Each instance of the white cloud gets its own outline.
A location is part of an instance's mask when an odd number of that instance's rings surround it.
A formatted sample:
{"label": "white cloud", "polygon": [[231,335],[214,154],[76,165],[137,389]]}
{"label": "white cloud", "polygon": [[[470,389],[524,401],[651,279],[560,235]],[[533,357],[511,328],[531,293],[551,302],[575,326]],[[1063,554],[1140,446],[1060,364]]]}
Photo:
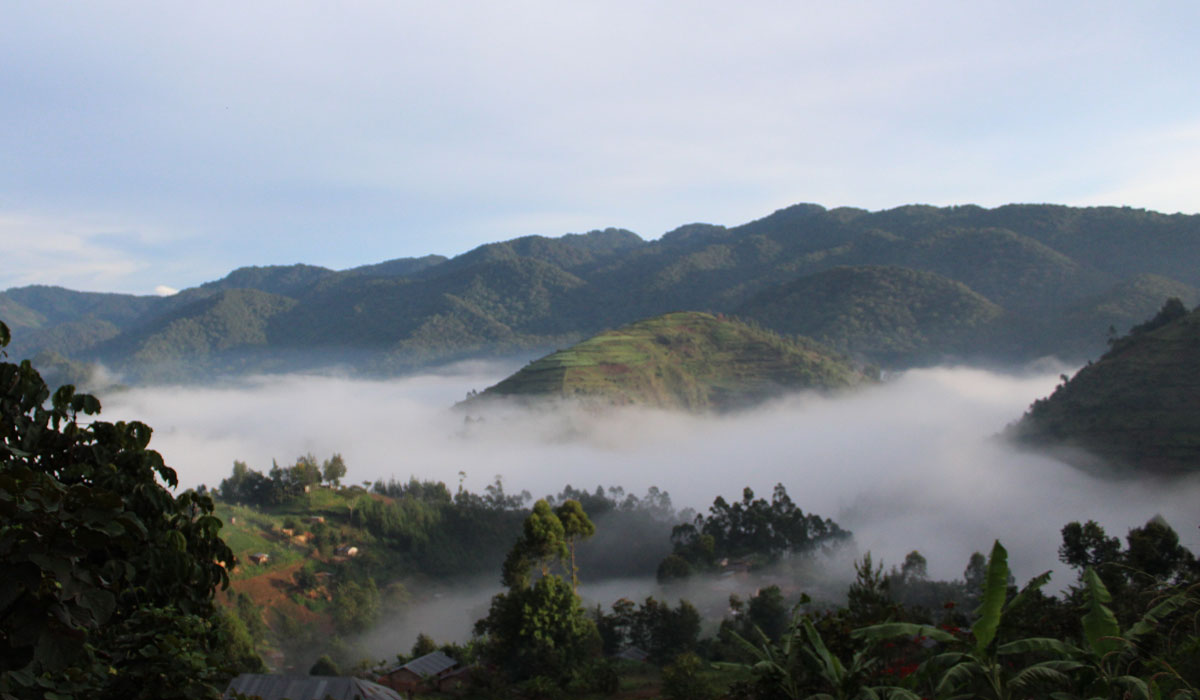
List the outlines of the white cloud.
{"label": "white cloud", "polygon": [[179,289],[164,285],[157,285],[154,290],[154,293],[159,296],[171,296],[178,293]]}
{"label": "white cloud", "polygon": [[838,398],[801,396],[748,413],[721,417],[699,417],[650,411],[581,412],[559,411],[535,416],[491,414],[484,423],[465,423],[463,414],[445,409],[469,390],[493,383],[504,371],[416,377],[383,382],[297,376],[262,378],[235,388],[140,388],[103,399],[107,418],[140,418],[156,429],[153,444],[179,472],[182,485],[219,484],[237,458],[262,471],[310,451],[321,457],[341,451],[354,482],[414,476],[455,484],[459,470],[467,472],[467,487],[478,491],[500,473],[511,490],[530,489],[536,496],[558,491],[566,484],[587,488],[616,485],[638,494],[653,484],[669,491],[678,506],[706,507],[716,495],[737,498],[746,485],[763,495],[782,482],[801,509],[830,517],[855,532],[858,545],[895,565],[914,547],[928,555],[932,574],[947,578],[959,576],[972,550],[986,551],[996,537],[1008,546],[1018,578],[1052,568],[1059,570],[1055,585],[1067,585],[1055,555],[1061,526],[1072,520],[1096,519],[1117,536],[1160,512],[1182,532],[1192,527],[1200,484],[1194,480],[1164,489],[1152,482],[1113,483],[1096,480],[1047,457],[1015,452],[992,437],[1058,382],[1058,371],[1021,377],[964,369],[913,370],[885,386]]}
{"label": "white cloud", "polygon": [[0,288],[33,284],[59,285],[75,289],[102,289],[122,285],[126,279],[146,266],[146,260],[126,251],[121,239],[139,239],[125,228],[96,222],[0,213],[0,245],[5,251],[5,267],[0,273]]}

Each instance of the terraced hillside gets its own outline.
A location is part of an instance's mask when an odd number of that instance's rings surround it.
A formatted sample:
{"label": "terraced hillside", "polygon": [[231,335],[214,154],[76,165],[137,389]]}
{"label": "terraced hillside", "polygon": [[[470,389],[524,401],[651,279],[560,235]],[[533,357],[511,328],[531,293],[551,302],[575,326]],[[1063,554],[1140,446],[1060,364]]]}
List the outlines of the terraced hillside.
{"label": "terraced hillside", "polygon": [[476,397],[474,403],[505,397],[579,399],[622,405],[636,404],[664,408],[680,408],[694,411],[727,410],[748,406],[788,391],[807,389],[830,390],[845,388],[871,381],[871,376],[813,341],[804,339],[788,340],[776,334],[726,317],[700,312],[674,312],[626,325],[600,334],[535,361]]}

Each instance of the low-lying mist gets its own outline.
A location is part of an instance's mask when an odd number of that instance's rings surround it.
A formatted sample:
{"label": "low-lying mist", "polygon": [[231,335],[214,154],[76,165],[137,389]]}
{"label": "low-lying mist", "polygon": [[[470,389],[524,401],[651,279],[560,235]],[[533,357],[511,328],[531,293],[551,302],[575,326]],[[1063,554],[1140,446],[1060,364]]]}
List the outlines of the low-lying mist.
{"label": "low-lying mist", "polygon": [[899,565],[907,552],[917,548],[927,557],[931,577],[960,578],[972,551],[987,551],[997,538],[1009,549],[1013,571],[1021,582],[1047,568],[1058,571],[1049,589],[1058,590],[1072,581],[1056,558],[1060,528],[1069,521],[1095,519],[1116,536],[1160,513],[1177,529],[1184,545],[1196,551],[1200,480],[1163,483],[1102,481],[1049,457],[1017,451],[994,436],[1057,383],[1060,371],[1009,374],[966,368],[909,370],[883,385],[835,397],[798,395],[736,415],[700,416],[631,409],[598,412],[566,409],[529,413],[502,409],[483,416],[450,408],[469,391],[492,384],[513,368],[476,364],[440,373],[383,381],[297,375],[260,377],[217,388],[173,387],[138,388],[107,397],[104,418],[138,418],[156,429],[152,444],[179,473],[181,486],[217,485],[238,458],[263,471],[309,452],[321,457],[340,451],[349,467],[348,482],[417,478],[443,480],[454,490],[463,471],[467,488],[478,491],[500,474],[509,493],[527,489],[536,497],[560,491],[565,484],[588,489],[618,485],[637,495],[654,485],[669,492],[676,508],[691,507],[703,512],[717,495],[738,500],[744,486],[765,497],[780,482],[801,509],[829,517],[854,534],[858,552],[870,551],[887,565]]}

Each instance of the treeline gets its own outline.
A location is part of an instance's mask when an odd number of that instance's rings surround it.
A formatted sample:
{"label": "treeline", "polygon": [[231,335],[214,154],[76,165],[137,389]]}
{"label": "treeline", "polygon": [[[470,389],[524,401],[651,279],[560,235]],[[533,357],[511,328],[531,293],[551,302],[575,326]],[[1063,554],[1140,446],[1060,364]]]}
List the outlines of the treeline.
{"label": "treeline", "polygon": [[[350,517],[351,524],[367,531],[392,551],[403,554],[409,565],[429,574],[441,576],[477,573],[494,569],[520,529],[531,495],[527,492],[507,493],[499,476],[479,494],[460,486],[453,494],[443,482],[417,480],[374,482],[371,494],[364,493],[355,499]],[[558,494],[545,497],[553,505],[577,499],[600,526],[597,536],[580,544],[577,553],[578,564],[596,578],[651,575],[669,547],[667,536],[679,517],[667,492],[651,486],[643,497],[625,493],[621,487],[598,487],[591,492],[568,485]]]}
{"label": "treeline", "polygon": [[707,515],[696,515],[693,522],[680,524],[671,531],[673,552],[660,563],[657,572],[658,580],[663,583],[684,578],[695,572],[711,571],[729,565],[731,559],[739,559],[748,567],[773,563],[786,556],[811,554],[818,551],[830,552],[851,539],[851,533],[842,529],[833,521],[815,514],[806,514],[791,501],[783,484],[776,484],[770,501],[756,497],[751,488],[744,488],[742,500],[730,503],[720,496],[716,498]]}
{"label": "treeline", "polygon": [[323,483],[337,487],[348,470],[341,455],[336,453],[319,465],[315,456],[310,453],[298,458],[292,466],[282,467],[275,463],[267,474],[249,468],[245,462],[235,460],[231,476],[223,480],[215,493],[222,501],[263,507],[284,504],[294,500],[311,488]]}

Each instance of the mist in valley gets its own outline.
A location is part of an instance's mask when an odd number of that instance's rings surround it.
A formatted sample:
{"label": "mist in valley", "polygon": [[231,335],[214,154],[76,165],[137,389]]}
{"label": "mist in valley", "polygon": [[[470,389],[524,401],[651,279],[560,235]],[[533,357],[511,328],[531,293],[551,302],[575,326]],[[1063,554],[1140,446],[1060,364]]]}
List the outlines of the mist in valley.
{"label": "mist in valley", "polygon": [[[674,508],[704,511],[717,495],[736,501],[746,486],[768,499],[775,484],[782,483],[799,508],[831,519],[854,533],[854,550],[830,564],[821,584],[832,589],[853,579],[852,556],[868,551],[887,567],[902,564],[905,554],[917,548],[927,557],[931,578],[960,579],[972,551],[987,552],[996,538],[1007,546],[1013,571],[1020,583],[1048,568],[1055,571],[1050,592],[1073,583],[1073,575],[1056,559],[1062,525],[1091,518],[1119,537],[1159,513],[1179,531],[1182,544],[1196,552],[1200,480],[1116,482],[1095,478],[1050,457],[1017,450],[996,437],[1035,400],[1051,393],[1065,367],[1006,372],[960,367],[920,369],[893,376],[883,385],[835,396],[799,394],[738,414],[699,416],[640,409],[588,410],[565,407],[533,412],[502,407],[484,412],[451,408],[471,390],[490,386],[515,367],[471,362],[424,375],[380,381],[313,375],[262,376],[209,388],[172,386],[137,388],[103,397],[105,420],[139,418],[156,429],[152,444],[178,472],[181,486],[215,485],[228,475],[235,458],[263,471],[310,452],[321,458],[338,451],[346,460],[350,483],[417,477],[479,491],[501,475],[507,493],[528,490],[535,498],[559,493],[566,484],[585,489],[618,486],[639,497],[654,485],[670,494]],[[400,620],[384,621],[361,641],[379,659],[408,650],[420,630],[442,641],[463,641],[500,587],[498,570],[493,578],[414,592],[414,603]],[[651,578],[591,581],[584,568],[581,596],[606,608],[618,598],[688,598],[702,608],[718,608],[731,591],[748,596],[761,581],[701,583],[690,590],[661,590]]]}

